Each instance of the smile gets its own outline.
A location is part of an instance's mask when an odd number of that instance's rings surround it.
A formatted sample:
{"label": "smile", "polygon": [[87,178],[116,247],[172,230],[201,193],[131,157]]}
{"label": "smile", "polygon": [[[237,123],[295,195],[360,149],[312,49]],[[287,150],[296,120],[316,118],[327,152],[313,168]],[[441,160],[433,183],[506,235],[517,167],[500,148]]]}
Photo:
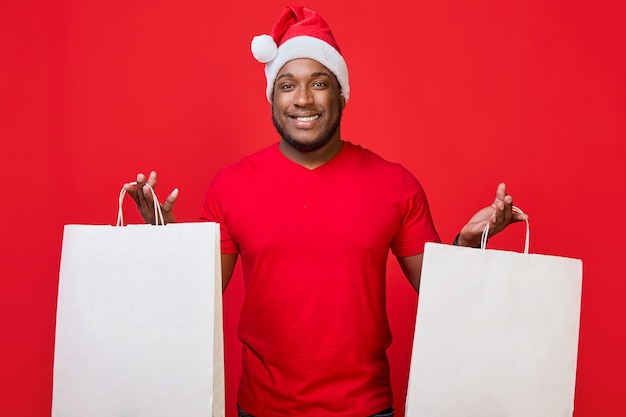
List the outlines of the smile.
{"label": "smile", "polygon": [[319,118],[319,115],[314,115],[316,116],[299,117],[295,117],[296,120],[300,122],[308,122],[313,121]]}

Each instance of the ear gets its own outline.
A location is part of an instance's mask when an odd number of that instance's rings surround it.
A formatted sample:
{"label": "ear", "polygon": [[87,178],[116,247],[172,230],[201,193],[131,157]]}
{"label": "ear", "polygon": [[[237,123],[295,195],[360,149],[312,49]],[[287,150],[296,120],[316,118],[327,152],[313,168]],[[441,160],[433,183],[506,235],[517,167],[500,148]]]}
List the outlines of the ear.
{"label": "ear", "polygon": [[340,95],[340,100],[342,109],[344,109],[346,104],[346,100],[343,94]]}

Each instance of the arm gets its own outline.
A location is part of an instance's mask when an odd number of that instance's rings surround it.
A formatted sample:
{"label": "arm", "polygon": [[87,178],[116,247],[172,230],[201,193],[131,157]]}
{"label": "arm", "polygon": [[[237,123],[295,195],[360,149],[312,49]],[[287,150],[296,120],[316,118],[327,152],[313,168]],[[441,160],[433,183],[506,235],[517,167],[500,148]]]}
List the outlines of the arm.
{"label": "arm", "polygon": [[222,281],[222,288],[223,292],[226,290],[227,286],[231,279],[237,261],[238,255],[236,254],[222,254],[221,257]]}
{"label": "arm", "polygon": [[[141,173],[137,175],[137,184],[123,184],[127,193],[135,202],[140,212],[146,223],[151,224],[156,224],[152,194],[148,186],[144,186],[148,184],[154,189],[157,183],[157,173],[152,171],[148,179]],[[178,189],[174,189],[161,206],[161,208],[165,223],[175,222],[176,220],[172,210],[178,196]]]}
{"label": "arm", "polygon": [[424,253],[405,257],[397,257],[398,262],[403,272],[416,292],[419,293],[419,288],[421,275],[421,271],[423,258],[423,254]]}

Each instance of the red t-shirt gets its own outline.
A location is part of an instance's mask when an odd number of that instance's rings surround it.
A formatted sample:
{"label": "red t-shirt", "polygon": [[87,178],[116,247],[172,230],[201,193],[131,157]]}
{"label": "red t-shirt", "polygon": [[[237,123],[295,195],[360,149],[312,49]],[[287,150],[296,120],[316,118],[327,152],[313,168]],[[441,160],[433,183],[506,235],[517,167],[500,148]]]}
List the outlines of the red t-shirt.
{"label": "red t-shirt", "polygon": [[249,414],[265,417],[282,416],[321,417],[325,416],[364,417],[392,406],[393,402],[386,351],[391,342],[386,310],[385,283],[386,263],[390,249],[398,257],[422,253],[425,241],[440,241],[433,224],[424,192],[415,177],[399,164],[391,163],[362,147],[345,142],[340,152],[329,162],[311,171],[285,158],[276,144],[223,169],[211,184],[202,209],[202,218],[221,223],[222,253],[241,255],[246,292],[238,328],[238,336],[243,344],[243,371],[239,386],[238,403]]}

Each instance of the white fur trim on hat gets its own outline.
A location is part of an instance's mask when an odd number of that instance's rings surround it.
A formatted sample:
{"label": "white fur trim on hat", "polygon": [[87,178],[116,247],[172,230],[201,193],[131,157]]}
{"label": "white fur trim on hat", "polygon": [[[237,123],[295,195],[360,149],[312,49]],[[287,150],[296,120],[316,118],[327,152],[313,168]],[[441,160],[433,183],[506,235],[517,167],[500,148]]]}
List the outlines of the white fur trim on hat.
{"label": "white fur trim on hat", "polygon": [[319,38],[307,36],[298,36],[289,39],[282,44],[278,48],[276,57],[266,63],[265,71],[267,83],[266,97],[271,104],[274,85],[277,75],[281,68],[289,61],[300,58],[307,58],[312,59],[320,63],[330,70],[336,77],[341,88],[341,93],[347,103],[350,94],[349,79],[347,66],[345,61],[339,52],[329,44]]}

